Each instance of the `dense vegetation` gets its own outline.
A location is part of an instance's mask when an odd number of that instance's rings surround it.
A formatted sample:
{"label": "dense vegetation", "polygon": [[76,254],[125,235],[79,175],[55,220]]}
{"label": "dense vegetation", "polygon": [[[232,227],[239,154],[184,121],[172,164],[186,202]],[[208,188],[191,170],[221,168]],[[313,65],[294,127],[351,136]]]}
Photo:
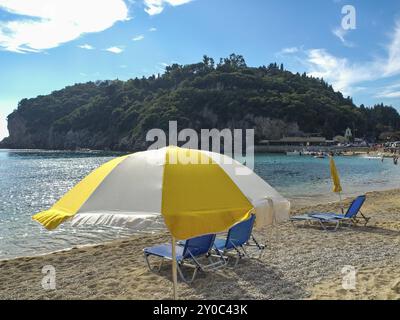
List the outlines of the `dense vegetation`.
{"label": "dense vegetation", "polygon": [[294,74],[275,64],[258,67],[248,67],[242,56],[233,54],[216,64],[213,59],[205,56],[202,62],[183,66],[176,64],[167,67],[164,74],[140,79],[89,82],[70,86],[45,96],[20,101],[18,109],[8,116],[10,137],[3,141],[3,146],[15,147],[58,148],[138,149],[143,147],[145,134],[149,129],[156,128],[168,129],[168,121],[177,119],[179,128],[192,128],[196,130],[203,128],[256,128],[256,140],[274,138],[294,134],[318,133],[329,138],[339,134],[343,135],[347,126],[355,130],[356,136],[375,140],[384,132],[400,130],[400,116],[394,108],[382,105],[377,105],[370,108],[364,106],[356,107],[350,97],[345,98],[340,92],[336,92],[323,80],[309,77],[305,74]]}

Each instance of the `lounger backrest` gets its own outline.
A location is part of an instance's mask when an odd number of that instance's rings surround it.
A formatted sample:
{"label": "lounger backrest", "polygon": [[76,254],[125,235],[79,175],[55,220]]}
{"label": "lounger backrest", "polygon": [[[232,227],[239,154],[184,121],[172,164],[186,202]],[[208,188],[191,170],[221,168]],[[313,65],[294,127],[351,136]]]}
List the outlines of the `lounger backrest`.
{"label": "lounger backrest", "polygon": [[352,218],[357,215],[362,206],[366,199],[366,196],[364,195],[358,197],[352,202],[345,215],[346,218]]}
{"label": "lounger backrest", "polygon": [[210,251],[214,243],[215,238],[215,234],[210,234],[189,239],[185,241],[185,245],[183,253],[183,257],[186,258],[192,256],[190,255],[197,256],[204,255]]}
{"label": "lounger backrest", "polygon": [[234,226],[229,230],[225,246],[226,249],[232,249],[232,248],[244,245],[249,240],[252,233],[253,228],[255,220],[255,215],[253,214],[250,218],[244,221],[239,223]]}

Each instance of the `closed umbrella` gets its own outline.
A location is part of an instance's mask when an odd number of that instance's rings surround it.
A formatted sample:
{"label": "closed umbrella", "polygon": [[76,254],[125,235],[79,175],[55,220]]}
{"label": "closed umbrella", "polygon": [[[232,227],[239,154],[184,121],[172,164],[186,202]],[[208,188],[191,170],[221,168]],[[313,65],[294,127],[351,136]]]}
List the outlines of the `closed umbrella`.
{"label": "closed umbrella", "polygon": [[340,201],[342,213],[343,213],[343,209],[341,196],[342,188],[338,171],[336,167],[335,161],[334,160],[332,155],[330,158],[330,171],[333,184],[333,192],[338,193]]}
{"label": "closed umbrella", "polygon": [[[251,212],[255,211],[258,228],[272,221],[280,221],[288,219],[290,203],[252,171],[230,158],[216,153],[172,147],[167,147],[162,149],[140,152],[114,159],[96,169],[73,188],[48,210],[34,215],[33,219],[39,222],[48,229],[54,229],[64,221],[68,221],[75,226],[86,224],[131,227],[142,230],[162,219],[172,235],[172,242],[197,236],[225,231],[235,224],[248,218]],[[173,258],[173,268],[174,290],[176,287],[176,260]]]}

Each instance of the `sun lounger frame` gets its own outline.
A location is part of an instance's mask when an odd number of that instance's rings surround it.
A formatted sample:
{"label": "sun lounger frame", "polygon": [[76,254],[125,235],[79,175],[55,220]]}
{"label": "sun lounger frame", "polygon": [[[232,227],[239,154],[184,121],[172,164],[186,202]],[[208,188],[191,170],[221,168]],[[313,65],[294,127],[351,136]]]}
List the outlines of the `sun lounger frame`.
{"label": "sun lounger frame", "polygon": [[[211,253],[212,245],[205,255],[194,256],[188,247],[186,249],[188,256],[182,258],[184,259],[177,260],[177,269],[179,274],[181,278],[185,283],[190,284],[195,280],[198,271],[207,272],[214,271],[226,266],[227,263],[224,257],[220,253],[214,254]],[[168,260],[172,261],[172,257],[162,256],[157,255],[148,253],[144,249],[144,256],[148,267],[152,272],[159,273],[161,270],[164,260]],[[158,266],[152,266],[149,260],[149,256],[154,256],[162,259],[161,260]],[[189,267],[194,269],[192,274],[189,278],[183,274],[182,266]],[[203,264],[199,261],[198,257],[204,257],[208,259],[209,263],[207,264]],[[212,260],[217,257],[216,261]],[[211,242],[214,243],[214,240]],[[214,237],[215,240],[215,234]]]}
{"label": "sun lounger frame", "polygon": [[[214,244],[215,251],[220,253],[226,259],[227,263],[232,251],[236,252],[235,256],[235,260],[234,267],[236,267],[240,260],[245,257],[252,258],[246,250],[246,247],[256,247],[259,251],[258,260],[262,257],[265,247],[265,245],[260,244],[256,239],[252,232],[256,216],[252,215],[250,223],[249,230],[250,235],[246,242],[239,245],[233,242],[230,238],[231,234],[235,228],[240,228],[243,223],[250,222],[247,220],[242,222],[232,227],[229,231],[225,241],[226,241],[223,249],[218,249]],[[228,244],[232,247],[227,249]],[[250,242],[250,238],[254,242],[252,243]]]}
{"label": "sun lounger frame", "polygon": [[[294,226],[294,222],[304,221],[304,224],[309,223],[317,222],[321,226],[323,230],[328,231],[336,231],[340,226],[345,224],[349,227],[351,227],[358,224],[362,218],[364,221],[364,225],[365,227],[368,223],[371,217],[367,217],[362,213],[361,208],[362,205],[365,201],[365,195],[356,198],[352,203],[349,208],[349,210],[356,200],[364,196],[364,199],[360,207],[355,215],[351,217],[346,217],[344,214],[343,217],[339,216],[334,216],[328,217],[330,216],[323,217],[324,214],[317,214],[315,213],[301,216],[296,218],[296,216],[291,218],[290,220]],[[330,228],[328,224],[333,224],[334,226]],[[359,213],[361,217],[357,217],[358,213]]]}

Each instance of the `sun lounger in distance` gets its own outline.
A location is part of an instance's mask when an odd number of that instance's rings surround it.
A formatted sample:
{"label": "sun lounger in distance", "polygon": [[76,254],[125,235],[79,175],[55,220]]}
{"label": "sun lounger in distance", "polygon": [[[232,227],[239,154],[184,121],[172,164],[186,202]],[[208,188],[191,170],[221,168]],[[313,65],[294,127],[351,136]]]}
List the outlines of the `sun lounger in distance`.
{"label": "sun lounger in distance", "polygon": [[[366,199],[366,195],[361,195],[356,198],[351,204],[345,214],[327,213],[313,213],[295,216],[290,219],[293,222],[303,221],[304,222],[318,222],[324,230],[332,230],[336,231],[338,227],[342,224],[346,224],[350,226],[358,223],[362,220],[364,223],[364,227],[369,222],[370,218],[365,216],[361,211],[361,208],[364,203]],[[333,225],[333,227],[329,229],[329,225]],[[357,217],[358,213],[360,213],[360,217]]]}

